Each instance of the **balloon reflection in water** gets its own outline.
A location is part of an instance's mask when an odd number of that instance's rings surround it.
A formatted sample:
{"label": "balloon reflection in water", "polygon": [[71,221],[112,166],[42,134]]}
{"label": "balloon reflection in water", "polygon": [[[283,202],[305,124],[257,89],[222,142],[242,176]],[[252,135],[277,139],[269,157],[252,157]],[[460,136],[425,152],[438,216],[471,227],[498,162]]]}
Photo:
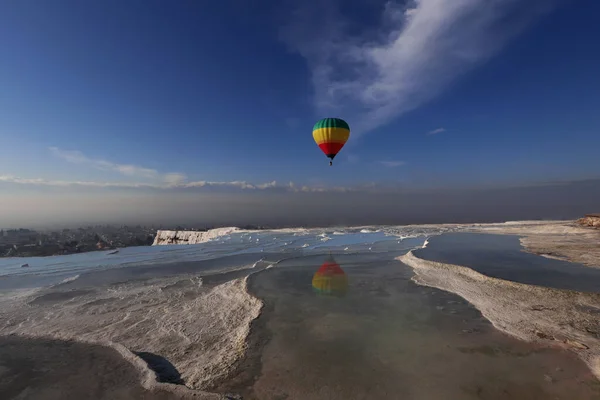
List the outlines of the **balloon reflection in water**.
{"label": "balloon reflection in water", "polygon": [[324,295],[341,297],[347,293],[348,285],[348,279],[346,274],[340,266],[331,256],[328,260],[326,260],[313,276],[312,283],[313,288],[316,293]]}

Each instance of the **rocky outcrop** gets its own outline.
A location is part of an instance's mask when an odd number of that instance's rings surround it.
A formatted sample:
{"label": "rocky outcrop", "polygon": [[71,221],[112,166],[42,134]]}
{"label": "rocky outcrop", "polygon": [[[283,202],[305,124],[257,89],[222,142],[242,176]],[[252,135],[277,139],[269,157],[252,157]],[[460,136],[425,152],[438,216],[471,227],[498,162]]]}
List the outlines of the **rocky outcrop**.
{"label": "rocky outcrop", "polygon": [[239,228],[233,227],[226,227],[222,228],[218,228],[205,231],[178,231],[160,230],[158,231],[154,240],[153,245],[189,244],[196,244],[203,243],[239,230]]}
{"label": "rocky outcrop", "polygon": [[578,220],[577,221],[578,224],[591,227],[600,228],[600,214],[586,214],[585,217]]}

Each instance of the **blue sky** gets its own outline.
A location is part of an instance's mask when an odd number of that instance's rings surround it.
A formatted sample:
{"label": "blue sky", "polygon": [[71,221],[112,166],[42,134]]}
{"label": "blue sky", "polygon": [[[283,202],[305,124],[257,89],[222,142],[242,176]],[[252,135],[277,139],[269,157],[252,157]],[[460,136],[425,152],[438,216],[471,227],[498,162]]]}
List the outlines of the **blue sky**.
{"label": "blue sky", "polygon": [[[22,186],[122,186],[201,186],[206,182],[232,182],[233,187],[254,189],[294,182],[294,187],[353,186],[375,183],[415,187],[459,185],[490,186],[600,177],[600,164],[600,52],[597,45],[600,27],[596,20],[600,5],[593,1],[495,0],[493,6],[482,0],[428,0],[391,2],[362,0],[306,2],[225,0],[217,2],[116,1],[88,2],[59,0],[51,2],[25,0],[0,2],[0,179],[6,192]],[[312,140],[311,129],[317,118],[336,115],[349,121],[352,131],[350,140],[331,166]]]}

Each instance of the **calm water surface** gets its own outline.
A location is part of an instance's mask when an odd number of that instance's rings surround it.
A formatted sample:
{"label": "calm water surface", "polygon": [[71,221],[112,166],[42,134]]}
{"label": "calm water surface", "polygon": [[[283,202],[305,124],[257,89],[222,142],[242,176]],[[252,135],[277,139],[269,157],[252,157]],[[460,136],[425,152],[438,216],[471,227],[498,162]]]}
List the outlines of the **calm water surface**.
{"label": "calm water surface", "polygon": [[[419,399],[600,399],[599,383],[582,363],[571,353],[537,347],[511,338],[495,330],[477,310],[457,296],[438,290],[419,286],[410,281],[413,271],[393,258],[423,244],[426,232],[407,230],[403,240],[383,233],[359,231],[353,232],[269,232],[232,234],[217,241],[195,246],[123,249],[116,255],[93,254],[30,259],[30,268],[20,268],[21,260],[7,259],[0,262],[0,290],[56,285],[50,290],[71,296],[107,285],[141,279],[158,279],[181,274],[203,275],[203,284],[210,285],[250,274],[249,290],[265,302],[262,315],[253,324],[250,336],[251,350],[238,373],[215,390],[242,394],[245,399]],[[553,286],[597,290],[599,281],[596,271],[520,252],[518,238],[507,236],[448,234],[431,238],[428,248],[415,251],[421,257],[468,266],[497,277]],[[38,301],[57,301],[44,295]]]}
{"label": "calm water surface", "polygon": [[[324,263],[333,263],[329,255],[304,257],[286,261],[251,277],[250,290],[266,302],[263,313],[251,335],[253,343],[262,343],[261,353],[255,357],[253,368],[245,368],[245,379],[232,379],[230,390],[243,393],[245,399],[484,399],[600,399],[600,389],[597,381],[582,362],[566,351],[540,348],[511,338],[495,330],[474,308],[457,296],[441,291],[416,285],[410,279],[413,270],[401,263],[380,257],[358,255],[333,255],[346,278],[341,278],[337,268],[322,267]],[[248,380],[250,369],[255,376]]]}
{"label": "calm water surface", "polygon": [[486,275],[517,282],[563,289],[591,292],[600,292],[600,269],[591,268],[580,264],[548,258],[525,252],[520,244],[518,236],[463,233],[450,233],[430,238],[426,248],[413,251],[416,256],[428,260],[464,266],[471,268]]}

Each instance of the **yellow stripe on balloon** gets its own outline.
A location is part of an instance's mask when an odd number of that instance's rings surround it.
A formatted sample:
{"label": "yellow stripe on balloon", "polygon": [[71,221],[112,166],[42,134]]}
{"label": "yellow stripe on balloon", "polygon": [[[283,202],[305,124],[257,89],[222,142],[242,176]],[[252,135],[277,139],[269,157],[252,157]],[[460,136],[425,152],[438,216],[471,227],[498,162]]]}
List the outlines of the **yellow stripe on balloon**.
{"label": "yellow stripe on balloon", "polygon": [[331,127],[327,127],[325,128],[321,128],[313,131],[313,137],[318,146],[319,145],[325,143],[345,143],[348,139],[350,134],[349,130],[343,128]]}

